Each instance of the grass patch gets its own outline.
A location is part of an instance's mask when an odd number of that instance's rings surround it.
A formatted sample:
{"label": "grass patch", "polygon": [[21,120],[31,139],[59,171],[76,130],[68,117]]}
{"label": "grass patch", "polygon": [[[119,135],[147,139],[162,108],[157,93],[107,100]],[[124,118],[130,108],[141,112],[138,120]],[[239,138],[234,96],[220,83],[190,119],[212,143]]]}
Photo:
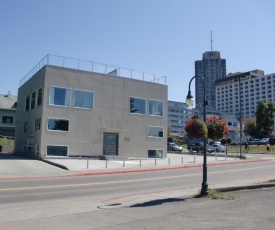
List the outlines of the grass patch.
{"label": "grass patch", "polygon": [[0,138],[0,145],[2,146],[6,145],[4,146],[14,146],[14,140],[5,138]]}
{"label": "grass patch", "polygon": [[193,197],[196,198],[200,198],[202,197],[212,199],[218,199],[233,200],[234,198],[234,196],[230,195],[226,195],[223,193],[215,189],[209,189],[208,191],[208,195],[206,196],[202,196],[199,194],[197,194]]}

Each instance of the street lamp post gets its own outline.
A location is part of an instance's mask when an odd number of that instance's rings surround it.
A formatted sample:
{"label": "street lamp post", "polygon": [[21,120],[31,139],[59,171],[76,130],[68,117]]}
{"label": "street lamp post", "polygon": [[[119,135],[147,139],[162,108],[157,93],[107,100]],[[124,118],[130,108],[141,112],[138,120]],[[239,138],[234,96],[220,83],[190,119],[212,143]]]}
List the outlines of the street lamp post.
{"label": "street lamp post", "polygon": [[241,109],[242,111],[241,100],[241,87],[240,89],[241,76],[239,76],[238,81],[239,85],[238,89],[239,87],[239,112],[240,128],[240,159],[242,159],[242,114]]}
{"label": "street lamp post", "polygon": [[[203,77],[199,75],[196,75],[190,80],[189,85],[189,89],[188,94],[186,98],[186,103],[188,106],[192,106],[194,102],[194,101],[193,97],[191,93],[190,86],[193,79],[197,77],[201,78],[201,79],[203,83],[204,98],[203,103],[203,119],[205,123],[206,121],[206,107],[207,103],[206,98],[206,92],[205,81]],[[204,155],[203,160],[203,180],[201,190],[201,195],[208,195],[208,191],[207,174],[207,164],[206,145],[206,138],[204,138],[204,142],[203,155]]]}

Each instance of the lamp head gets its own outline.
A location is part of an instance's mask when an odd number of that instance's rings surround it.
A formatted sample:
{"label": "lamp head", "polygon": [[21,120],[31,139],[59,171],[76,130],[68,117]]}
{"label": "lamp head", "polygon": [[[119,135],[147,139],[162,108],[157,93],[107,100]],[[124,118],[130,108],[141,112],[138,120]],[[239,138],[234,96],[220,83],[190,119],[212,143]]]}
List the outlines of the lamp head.
{"label": "lamp head", "polygon": [[188,106],[192,106],[194,102],[194,99],[192,95],[190,90],[189,89],[188,94],[186,98],[186,103]]}

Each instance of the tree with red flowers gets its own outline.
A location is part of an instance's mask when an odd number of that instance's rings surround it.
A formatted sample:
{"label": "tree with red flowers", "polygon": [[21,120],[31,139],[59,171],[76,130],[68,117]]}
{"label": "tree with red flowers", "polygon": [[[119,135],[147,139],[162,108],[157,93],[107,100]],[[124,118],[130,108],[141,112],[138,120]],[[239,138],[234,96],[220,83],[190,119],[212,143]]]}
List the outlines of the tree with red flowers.
{"label": "tree with red flowers", "polygon": [[187,120],[185,128],[186,134],[187,132],[187,137],[190,139],[199,139],[201,138],[206,139],[207,137],[207,127],[204,121],[198,117],[197,116],[193,116],[192,118]]}
{"label": "tree with red flowers", "polygon": [[185,130],[189,139],[200,139],[200,138],[204,139],[209,138],[214,140],[218,139],[227,138],[228,134],[228,128],[226,124],[223,120],[219,120],[217,117],[213,116],[207,119],[206,124],[203,120],[196,116],[191,117],[193,118],[187,120],[185,128]]}
{"label": "tree with red flowers", "polygon": [[228,134],[228,130],[229,132],[227,125],[223,120],[219,120],[217,117],[213,116],[208,118],[207,117],[206,126],[207,124],[208,134],[208,138],[215,140],[218,139],[227,138]]}

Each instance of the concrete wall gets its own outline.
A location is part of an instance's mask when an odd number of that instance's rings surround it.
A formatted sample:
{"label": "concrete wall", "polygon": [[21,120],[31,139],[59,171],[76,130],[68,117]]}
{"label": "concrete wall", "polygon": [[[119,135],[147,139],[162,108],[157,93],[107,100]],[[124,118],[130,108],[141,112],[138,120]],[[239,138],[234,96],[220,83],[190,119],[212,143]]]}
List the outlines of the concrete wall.
{"label": "concrete wall", "polygon": [[[51,66],[45,66],[18,90],[18,115],[20,118],[18,125],[18,129],[23,131],[16,136],[16,151],[23,151],[22,147],[27,141],[31,134],[33,134],[33,145],[30,151],[30,156],[35,156],[35,146],[39,145],[39,152],[40,156],[47,155],[47,145],[55,145],[68,146],[68,150],[69,156],[73,156],[78,155],[82,156],[103,155],[103,136],[104,132],[113,133],[118,133],[119,137],[118,155],[122,157],[148,157],[148,149],[163,150],[165,158],[167,145],[166,141],[167,125],[167,85],[108,75]],[[51,85],[53,86],[71,89],[71,102],[69,107],[49,105],[49,94]],[[94,106],[93,110],[73,108],[74,89],[88,90],[94,92]],[[43,85],[43,106],[38,107],[28,112],[24,112],[25,97],[33,91]],[[69,132],[51,131],[47,130],[48,118],[56,118],[69,120]],[[130,97],[142,98],[146,99],[146,115],[132,114],[129,111]],[[164,106],[163,111],[163,116],[150,116],[148,113],[148,99],[159,100],[163,101]],[[163,127],[163,138],[148,137],[148,126],[159,126]],[[36,130],[31,126],[27,133],[23,133],[25,121],[34,126],[34,118],[41,118],[41,130]]]}

